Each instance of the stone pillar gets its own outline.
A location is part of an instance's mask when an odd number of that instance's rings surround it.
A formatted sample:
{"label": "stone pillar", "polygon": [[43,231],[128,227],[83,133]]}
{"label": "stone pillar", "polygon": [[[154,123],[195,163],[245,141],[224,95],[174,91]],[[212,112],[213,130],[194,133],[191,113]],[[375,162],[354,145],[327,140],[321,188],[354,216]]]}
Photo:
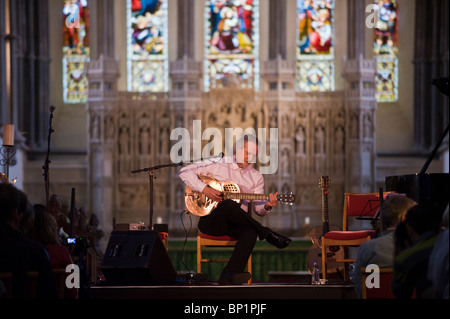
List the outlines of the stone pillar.
{"label": "stone pillar", "polygon": [[[287,61],[287,28],[286,24],[287,6],[286,0],[271,0],[269,4],[269,60],[263,64],[262,76],[263,80],[263,108],[264,116],[262,124],[267,128],[278,128],[278,169],[276,173],[265,175],[266,191],[283,193],[288,192],[295,192],[295,140],[293,136],[294,129],[295,97],[295,61]],[[284,228],[295,225],[295,216],[292,212],[293,208],[289,206],[279,205],[271,215],[270,222],[271,227]],[[273,139],[277,137],[267,131],[267,138]],[[266,153],[270,152],[272,161],[275,150],[268,149]],[[267,139],[266,148],[274,144]]]}
{"label": "stone pillar", "polygon": [[347,39],[348,43],[348,59],[356,59],[361,55],[365,56],[365,34],[366,30],[365,25],[365,1],[357,0],[348,0],[348,15],[347,19],[348,23],[348,35]]}
{"label": "stone pillar", "polygon": [[347,136],[346,137],[346,174],[345,192],[376,192],[375,170],[376,168],[376,142],[375,138],[376,118],[375,82],[376,64],[376,60],[366,60],[360,55],[358,59],[350,60],[345,61],[345,68],[343,76],[346,80],[345,97],[346,127]]}
{"label": "stone pillar", "polygon": [[376,143],[375,136],[377,103],[375,97],[375,89],[376,61],[372,59],[365,59],[364,51],[365,45],[365,15],[364,3],[359,0],[348,0],[348,58],[344,58],[344,65],[343,76],[346,82],[345,89],[346,134],[345,153],[346,160],[345,187],[345,192],[377,192],[375,175],[376,165]]}
{"label": "stone pillar", "polygon": [[[182,127],[189,130],[192,138],[193,134],[192,130],[193,120],[201,120],[202,96],[202,63],[195,60],[195,17],[194,12],[195,4],[195,0],[177,0],[178,21],[177,44],[177,59],[170,64],[170,68],[171,88],[169,92],[169,101],[171,113],[171,129],[178,127]],[[185,185],[178,176],[178,172],[181,167],[176,168],[170,168],[171,171],[169,185],[170,185],[169,200],[171,207],[169,208],[168,221],[172,228],[182,229],[179,213],[185,208],[184,201],[184,191]],[[172,145],[177,142],[174,141],[170,144]]]}
{"label": "stone pillar", "polygon": [[116,158],[118,151],[117,143],[118,137],[117,111],[118,107],[118,98],[117,81],[119,74],[119,66],[114,57],[114,41],[113,0],[99,0],[97,4],[98,38],[98,56],[94,57],[87,65],[87,72],[89,87],[88,101],[86,105],[88,121],[88,162],[89,200],[91,212],[97,215],[102,229],[105,233],[102,245],[105,245],[113,228],[113,221],[117,208],[115,204],[115,191],[117,180]]}
{"label": "stone pillar", "polygon": [[414,134],[415,148],[419,151],[429,154],[437,144],[447,125],[449,116],[448,97],[443,94],[435,87],[431,83],[432,80],[449,76],[449,1],[436,1],[416,0],[416,7],[415,30],[414,57],[414,96]]}

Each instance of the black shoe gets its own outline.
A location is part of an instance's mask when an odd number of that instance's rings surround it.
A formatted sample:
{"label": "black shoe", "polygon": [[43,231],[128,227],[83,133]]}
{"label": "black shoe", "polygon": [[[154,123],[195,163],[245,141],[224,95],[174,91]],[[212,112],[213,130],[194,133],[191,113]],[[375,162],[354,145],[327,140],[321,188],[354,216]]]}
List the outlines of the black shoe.
{"label": "black shoe", "polygon": [[280,249],[282,249],[288,246],[292,240],[291,239],[287,237],[276,233],[272,231],[271,230],[266,238],[266,239],[269,243],[275,246]]}
{"label": "black shoe", "polygon": [[219,285],[240,285],[249,281],[252,275],[248,272],[244,272],[242,273],[222,273],[218,281]]}

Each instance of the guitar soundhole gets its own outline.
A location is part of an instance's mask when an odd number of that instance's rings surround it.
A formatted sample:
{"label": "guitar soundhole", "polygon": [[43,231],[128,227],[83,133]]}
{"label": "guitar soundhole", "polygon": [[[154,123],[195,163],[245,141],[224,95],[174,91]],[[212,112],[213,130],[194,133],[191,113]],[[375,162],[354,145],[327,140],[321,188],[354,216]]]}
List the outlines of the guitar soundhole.
{"label": "guitar soundhole", "polygon": [[329,250],[334,253],[335,253],[340,250],[340,246],[329,246]]}
{"label": "guitar soundhole", "polygon": [[237,185],[231,184],[225,184],[224,183],[223,188],[225,192],[230,192],[235,193],[239,192],[239,191],[236,186]]}
{"label": "guitar soundhole", "polygon": [[[327,252],[326,255],[327,258],[331,258],[335,256],[336,255],[335,252]],[[320,259],[322,257],[322,253],[318,253],[317,255]]]}

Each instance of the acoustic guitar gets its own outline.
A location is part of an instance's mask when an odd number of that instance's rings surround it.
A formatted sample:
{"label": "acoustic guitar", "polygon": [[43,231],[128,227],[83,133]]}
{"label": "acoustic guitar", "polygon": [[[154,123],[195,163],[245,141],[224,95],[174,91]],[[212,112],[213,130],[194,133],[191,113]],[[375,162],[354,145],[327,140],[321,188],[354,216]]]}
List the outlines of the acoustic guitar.
{"label": "acoustic guitar", "polygon": [[[314,265],[314,260],[316,260],[321,272],[322,269],[322,260],[321,239],[324,234],[330,231],[338,231],[341,229],[336,226],[330,226],[328,216],[328,192],[331,182],[330,176],[322,176],[319,181],[319,186],[322,190],[322,226],[317,226],[312,229],[310,235],[313,245],[310,249],[307,256],[307,263],[309,271],[312,273]],[[344,259],[344,251],[342,247],[338,246],[332,246],[327,248],[327,258]],[[334,273],[342,271],[343,267],[342,263],[327,262],[327,273]]]}
{"label": "acoustic guitar", "polygon": [[[269,200],[269,195],[267,194],[241,193],[239,187],[236,183],[228,181],[226,182],[221,182],[209,176],[201,175],[198,177],[209,186],[222,192],[223,196],[223,200],[231,199],[239,203],[242,200]],[[209,198],[202,193],[194,191],[187,185],[185,192],[185,201],[186,207],[190,213],[200,217],[210,214],[213,209],[217,207],[218,202]],[[278,201],[282,204],[294,205],[295,200],[295,196],[292,192],[287,194],[278,194],[277,197]]]}

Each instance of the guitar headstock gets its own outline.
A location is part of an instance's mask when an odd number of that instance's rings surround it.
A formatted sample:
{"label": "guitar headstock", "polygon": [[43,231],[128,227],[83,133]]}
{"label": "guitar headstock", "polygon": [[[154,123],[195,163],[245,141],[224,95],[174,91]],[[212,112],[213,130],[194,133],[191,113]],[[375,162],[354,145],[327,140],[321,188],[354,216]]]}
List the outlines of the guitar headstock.
{"label": "guitar headstock", "polygon": [[319,181],[319,187],[324,191],[328,190],[330,186],[331,182],[331,178],[328,176],[322,176]]}
{"label": "guitar headstock", "polygon": [[290,193],[282,194],[278,194],[277,197],[278,201],[282,204],[291,205],[293,205],[295,201],[295,196],[292,192]]}

